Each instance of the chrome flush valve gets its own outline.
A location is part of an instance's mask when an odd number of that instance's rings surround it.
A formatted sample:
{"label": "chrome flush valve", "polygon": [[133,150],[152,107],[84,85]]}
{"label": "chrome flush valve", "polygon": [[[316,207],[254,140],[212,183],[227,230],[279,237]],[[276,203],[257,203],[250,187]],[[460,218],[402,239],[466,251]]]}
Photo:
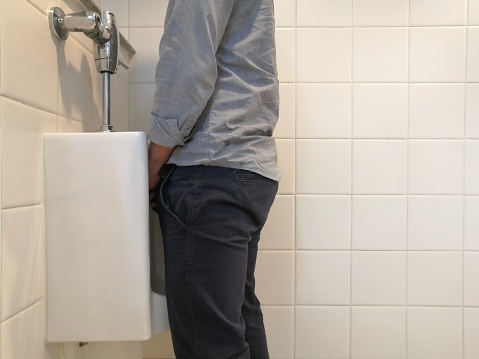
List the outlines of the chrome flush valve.
{"label": "chrome flush valve", "polygon": [[102,132],[112,132],[112,127],[110,124],[110,75],[116,73],[119,64],[128,69],[128,66],[119,59],[120,36],[116,23],[114,14],[108,11],[103,11],[101,17],[97,12],[87,11],[65,15],[63,11],[58,7],[50,8],[49,17],[49,21],[50,29],[53,35],[57,40],[62,41],[67,39],[70,31],[77,32],[82,32],[94,41],[94,53],[96,69],[99,73],[103,74],[104,88],[103,105],[104,103],[104,119],[101,128]]}

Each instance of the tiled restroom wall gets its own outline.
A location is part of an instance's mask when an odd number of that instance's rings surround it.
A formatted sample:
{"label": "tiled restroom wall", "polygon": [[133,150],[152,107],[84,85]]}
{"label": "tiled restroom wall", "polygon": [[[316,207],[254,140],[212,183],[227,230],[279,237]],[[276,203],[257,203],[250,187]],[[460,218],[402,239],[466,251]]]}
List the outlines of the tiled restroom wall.
{"label": "tiled restroom wall", "polygon": [[[281,87],[281,118],[276,133],[283,179],[263,239],[258,265],[258,291],[263,304],[272,358],[467,359],[477,359],[479,355],[479,265],[479,0],[276,0],[278,58]],[[131,43],[138,51],[130,74],[129,111],[130,129],[147,130],[154,89],[154,73],[167,0],[102,0],[119,15]],[[172,358],[171,346],[166,333],[146,345],[145,356],[149,358]]]}
{"label": "tiled restroom wall", "polygon": [[[45,244],[43,150],[42,133],[95,131],[100,128],[102,112],[102,78],[96,71],[94,63],[92,41],[81,34],[72,34],[66,42],[58,44],[51,38],[46,12],[50,7],[58,5],[67,13],[85,10],[76,0],[0,0],[0,106],[1,192],[1,296],[0,357],[7,359],[128,359],[141,357],[141,344],[123,343],[107,347],[93,344],[80,349],[77,344],[55,345],[45,345],[46,331]],[[112,118],[116,130],[127,130],[128,96],[128,72],[121,70],[118,74],[112,77]]]}

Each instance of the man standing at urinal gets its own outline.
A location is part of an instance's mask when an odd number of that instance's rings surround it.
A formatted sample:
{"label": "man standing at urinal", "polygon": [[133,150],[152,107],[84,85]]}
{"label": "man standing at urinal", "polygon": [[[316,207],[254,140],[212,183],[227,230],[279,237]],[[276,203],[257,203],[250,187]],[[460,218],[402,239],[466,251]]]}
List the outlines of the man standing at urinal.
{"label": "man standing at urinal", "polygon": [[205,359],[262,359],[269,358],[260,304],[255,294],[254,272],[260,234],[277,191],[280,176],[276,163],[276,148],[272,133],[277,121],[279,102],[275,53],[273,0],[169,0],[164,32],[160,45],[160,59],[157,67],[155,100],[151,118],[149,158],[150,188],[159,212],[165,251],[166,287],[169,318],[175,353],[178,359],[200,358]]}

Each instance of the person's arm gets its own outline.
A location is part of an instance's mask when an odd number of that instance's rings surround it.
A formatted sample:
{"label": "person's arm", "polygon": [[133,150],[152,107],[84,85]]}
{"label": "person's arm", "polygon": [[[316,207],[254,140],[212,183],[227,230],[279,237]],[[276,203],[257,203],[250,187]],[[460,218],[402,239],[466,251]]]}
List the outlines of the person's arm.
{"label": "person's arm", "polygon": [[148,153],[148,161],[149,183],[149,187],[150,191],[154,191],[159,181],[161,168],[162,168],[169,158],[174,149],[174,148],[165,147],[154,143],[150,142]]}
{"label": "person's arm", "polygon": [[170,0],[166,16],[164,32],[160,45],[160,57],[157,68],[156,77],[156,91],[154,99],[149,136],[151,141],[162,146],[170,148],[183,145],[192,133],[199,117],[213,94],[218,74],[216,59],[216,53],[220,44],[236,0]]}

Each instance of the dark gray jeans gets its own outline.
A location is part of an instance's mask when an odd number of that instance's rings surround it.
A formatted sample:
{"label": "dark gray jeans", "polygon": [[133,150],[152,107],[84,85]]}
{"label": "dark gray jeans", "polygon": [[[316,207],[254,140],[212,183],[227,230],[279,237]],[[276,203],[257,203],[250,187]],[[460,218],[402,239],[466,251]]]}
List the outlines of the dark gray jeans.
{"label": "dark gray jeans", "polygon": [[166,291],[169,319],[176,359],[265,359],[269,357],[260,303],[255,294],[255,284],[254,273],[260,235],[278,188],[277,182],[249,171],[207,166],[171,167],[163,177],[157,199],[165,251]]}

